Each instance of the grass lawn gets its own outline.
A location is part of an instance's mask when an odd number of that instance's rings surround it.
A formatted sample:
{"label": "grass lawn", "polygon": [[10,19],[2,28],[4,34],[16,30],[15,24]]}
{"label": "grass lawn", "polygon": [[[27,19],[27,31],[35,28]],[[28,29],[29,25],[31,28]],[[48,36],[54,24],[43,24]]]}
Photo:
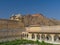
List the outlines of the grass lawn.
{"label": "grass lawn", "polygon": [[26,40],[20,39],[22,40],[16,40],[4,42],[0,42],[0,45],[15,45],[26,44],[33,44],[44,45],[55,45],[53,44],[43,42],[45,41],[39,42],[38,40],[36,41]]}

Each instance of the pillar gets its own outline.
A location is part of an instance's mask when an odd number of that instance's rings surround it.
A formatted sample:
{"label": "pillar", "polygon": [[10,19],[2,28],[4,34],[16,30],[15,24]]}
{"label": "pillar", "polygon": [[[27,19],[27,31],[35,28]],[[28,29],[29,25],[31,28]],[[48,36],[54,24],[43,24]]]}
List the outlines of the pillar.
{"label": "pillar", "polygon": [[42,40],[41,35],[40,33],[40,42]]}
{"label": "pillar", "polygon": [[44,41],[48,41],[47,40],[46,38],[47,34],[43,34],[45,35],[44,40]]}
{"label": "pillar", "polygon": [[37,40],[37,34],[33,34],[35,35],[35,40]]}
{"label": "pillar", "polygon": [[27,39],[30,40],[32,40],[31,36],[32,38],[32,34],[30,33],[27,34],[29,35]]}
{"label": "pillar", "polygon": [[54,42],[54,35],[51,35],[52,39],[52,42]]}

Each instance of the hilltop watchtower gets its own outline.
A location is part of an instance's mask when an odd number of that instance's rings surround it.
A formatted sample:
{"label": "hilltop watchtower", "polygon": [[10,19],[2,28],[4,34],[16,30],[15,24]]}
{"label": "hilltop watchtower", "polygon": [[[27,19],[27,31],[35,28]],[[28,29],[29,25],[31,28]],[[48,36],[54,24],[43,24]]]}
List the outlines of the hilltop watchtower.
{"label": "hilltop watchtower", "polygon": [[17,15],[13,15],[9,18],[12,20],[22,21],[22,15],[20,14],[15,14]]}

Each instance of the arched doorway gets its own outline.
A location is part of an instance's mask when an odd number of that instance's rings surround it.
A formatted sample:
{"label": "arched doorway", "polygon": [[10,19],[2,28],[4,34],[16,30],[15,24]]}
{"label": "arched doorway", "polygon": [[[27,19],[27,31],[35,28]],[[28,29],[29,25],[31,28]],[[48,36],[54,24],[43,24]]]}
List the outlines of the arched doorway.
{"label": "arched doorway", "polygon": [[52,39],[51,35],[47,34],[46,36],[46,40],[49,41],[53,40]]}
{"label": "arched doorway", "polygon": [[43,33],[41,36],[41,40],[45,40],[45,35]]}
{"label": "arched doorway", "polygon": [[56,42],[60,41],[60,36],[56,34],[54,37],[54,41],[58,41]]}
{"label": "arched doorway", "polygon": [[40,39],[40,35],[38,33],[37,35],[37,39],[39,40]]}
{"label": "arched doorway", "polygon": [[27,33],[26,35],[27,39],[29,35]]}
{"label": "arched doorway", "polygon": [[35,37],[34,33],[32,33],[32,39],[36,38]]}

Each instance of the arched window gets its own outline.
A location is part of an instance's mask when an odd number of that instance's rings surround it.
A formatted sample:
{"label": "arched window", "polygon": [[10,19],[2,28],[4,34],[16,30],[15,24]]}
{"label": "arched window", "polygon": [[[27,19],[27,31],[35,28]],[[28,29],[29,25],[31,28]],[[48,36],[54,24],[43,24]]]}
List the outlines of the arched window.
{"label": "arched window", "polygon": [[47,40],[52,40],[52,37],[48,34],[46,37]]}
{"label": "arched window", "polygon": [[54,37],[54,41],[57,41],[59,38],[60,37],[56,34]]}
{"label": "arched window", "polygon": [[38,33],[37,35],[37,39],[40,39],[40,35]]}
{"label": "arched window", "polygon": [[60,36],[59,39],[60,41]]}
{"label": "arched window", "polygon": [[22,36],[23,37],[26,35],[23,33]]}
{"label": "arched window", "polygon": [[32,33],[32,39],[36,38],[35,37],[34,33]]}
{"label": "arched window", "polygon": [[45,35],[43,33],[41,36],[42,41],[43,40],[45,40]]}
{"label": "arched window", "polygon": [[26,34],[27,39],[28,38],[28,34]]}
{"label": "arched window", "polygon": [[23,32],[22,37],[26,37],[26,34],[24,33]]}

